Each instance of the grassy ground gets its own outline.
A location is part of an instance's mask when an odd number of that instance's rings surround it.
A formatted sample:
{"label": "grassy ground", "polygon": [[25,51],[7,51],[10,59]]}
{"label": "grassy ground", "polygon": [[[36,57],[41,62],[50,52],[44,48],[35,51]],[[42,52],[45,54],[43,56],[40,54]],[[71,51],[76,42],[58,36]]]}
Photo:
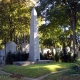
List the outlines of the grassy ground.
{"label": "grassy ground", "polygon": [[[61,73],[52,74],[43,79],[44,80],[80,80],[80,75],[76,73],[78,72],[80,73],[80,70],[79,70],[76,72],[73,70],[68,70],[70,71],[59,72]],[[22,78],[20,79],[16,78],[12,78],[8,75],[0,74],[0,80],[25,80]],[[74,74],[74,72],[75,72],[75,73]],[[26,78],[26,80],[27,80],[27,79]]]}
{"label": "grassy ground", "polygon": [[[46,74],[52,72],[63,70],[67,69],[77,64],[73,63],[46,63],[48,64],[44,63],[46,64],[37,64],[26,66],[20,66],[8,65],[3,68],[3,70],[8,72],[21,75],[33,78],[36,78]],[[50,80],[50,79],[49,78],[49,80]]]}
{"label": "grassy ground", "polygon": [[1,74],[0,74],[0,80],[21,80],[23,79],[13,78],[12,79],[9,75]]}
{"label": "grassy ground", "polygon": [[76,66],[71,67],[70,70],[66,71],[60,73],[52,74],[43,79],[44,80],[80,80],[80,61],[79,59],[76,63]]}
{"label": "grassy ground", "polygon": [[52,74],[43,79],[44,80],[80,80],[80,75],[76,74],[66,74],[65,72],[63,73]]}

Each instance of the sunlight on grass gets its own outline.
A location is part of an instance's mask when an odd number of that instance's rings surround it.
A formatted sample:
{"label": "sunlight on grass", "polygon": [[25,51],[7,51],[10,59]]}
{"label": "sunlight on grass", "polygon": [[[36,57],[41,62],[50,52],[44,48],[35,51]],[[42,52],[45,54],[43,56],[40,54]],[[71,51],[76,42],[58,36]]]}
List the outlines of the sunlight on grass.
{"label": "sunlight on grass", "polygon": [[80,61],[80,58],[78,58],[77,61]]}
{"label": "sunlight on grass", "polygon": [[[51,72],[60,71],[61,70],[70,68],[70,67],[75,65],[75,63],[45,63],[45,64],[33,64],[33,65],[28,65],[28,66],[15,66],[15,65],[8,65],[3,68],[3,70],[11,73],[19,74],[24,76],[27,76],[27,77],[33,77],[36,78]],[[36,72],[36,73],[35,72]],[[34,73],[35,73],[35,74]]]}
{"label": "sunlight on grass", "polygon": [[54,70],[52,71],[56,71],[56,69],[61,69],[62,67],[58,65],[46,65],[48,66],[44,66],[44,68],[48,68],[50,71]]}

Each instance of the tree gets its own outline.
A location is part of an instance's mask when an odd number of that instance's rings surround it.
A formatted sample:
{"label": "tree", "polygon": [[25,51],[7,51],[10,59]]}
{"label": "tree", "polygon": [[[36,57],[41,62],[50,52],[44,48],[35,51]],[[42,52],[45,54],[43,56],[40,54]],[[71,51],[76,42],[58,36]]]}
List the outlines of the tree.
{"label": "tree", "polygon": [[[58,1],[54,0],[49,0],[43,1],[45,0],[40,0],[41,4],[41,6],[37,8],[39,9],[37,10],[41,10],[41,14],[42,16],[45,20],[46,22],[47,20],[50,21],[49,25],[47,25],[47,28],[48,30],[52,31],[52,27],[53,29],[53,33],[57,26],[58,30],[60,25],[61,26],[64,27],[62,26],[67,27],[69,24],[70,28],[70,29],[67,35],[72,34],[72,30],[73,32],[71,22],[72,22],[71,19],[72,13],[71,15],[72,9],[71,11],[70,4],[73,2],[71,1],[75,2],[73,1],[78,1],[80,0],[76,0],[72,1],[74,0],[56,0]],[[78,4],[77,9],[76,7],[77,13],[79,13],[79,8],[80,4]],[[45,34],[46,32],[46,31],[44,32]],[[47,32],[48,34],[49,32],[50,31]],[[46,29],[46,28],[42,28],[45,29]],[[60,33],[59,31],[59,33],[58,36]],[[76,22],[77,24],[77,21]]]}
{"label": "tree", "polygon": [[[30,23],[30,17],[31,7],[30,7],[25,6],[28,4],[23,0],[2,0],[0,3],[0,33],[3,35],[0,35],[0,39],[5,40],[5,38],[9,39],[7,40],[10,41],[8,40],[13,41],[13,40],[16,35],[18,36],[24,34],[22,33],[27,33],[25,34],[29,35],[29,29],[30,25],[29,27]],[[28,2],[30,2],[29,0]]]}

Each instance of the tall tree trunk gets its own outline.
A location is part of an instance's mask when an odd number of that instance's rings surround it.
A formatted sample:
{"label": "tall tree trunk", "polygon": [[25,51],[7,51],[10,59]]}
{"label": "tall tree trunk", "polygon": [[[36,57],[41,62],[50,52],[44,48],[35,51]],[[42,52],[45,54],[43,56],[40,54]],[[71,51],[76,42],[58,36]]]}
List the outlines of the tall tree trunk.
{"label": "tall tree trunk", "polygon": [[71,4],[71,13],[72,17],[71,15],[72,19],[71,17],[72,21],[72,25],[73,37],[73,47],[74,53],[75,55],[75,50],[76,38],[76,9],[77,3],[73,2]]}

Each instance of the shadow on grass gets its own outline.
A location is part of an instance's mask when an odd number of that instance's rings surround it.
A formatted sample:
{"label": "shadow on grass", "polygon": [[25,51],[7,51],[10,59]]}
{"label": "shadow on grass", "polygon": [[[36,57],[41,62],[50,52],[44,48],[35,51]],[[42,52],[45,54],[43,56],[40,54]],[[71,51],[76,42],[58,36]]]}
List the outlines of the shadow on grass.
{"label": "shadow on grass", "polygon": [[23,80],[21,79],[15,78],[11,78],[10,76],[6,74],[1,74],[0,72],[0,80]]}
{"label": "shadow on grass", "polygon": [[62,70],[67,69],[75,65],[75,63],[46,63],[48,64],[44,63],[46,64],[35,64],[27,66],[18,66],[12,65],[8,65],[3,68],[4,71],[12,73],[21,75],[32,78],[36,78],[44,75],[49,73]]}
{"label": "shadow on grass", "polygon": [[[71,70],[66,71],[58,73],[52,74],[48,76],[41,80],[80,80],[80,71],[79,69],[77,73],[76,70],[71,69]],[[78,72],[79,72],[79,73],[78,74]]]}

